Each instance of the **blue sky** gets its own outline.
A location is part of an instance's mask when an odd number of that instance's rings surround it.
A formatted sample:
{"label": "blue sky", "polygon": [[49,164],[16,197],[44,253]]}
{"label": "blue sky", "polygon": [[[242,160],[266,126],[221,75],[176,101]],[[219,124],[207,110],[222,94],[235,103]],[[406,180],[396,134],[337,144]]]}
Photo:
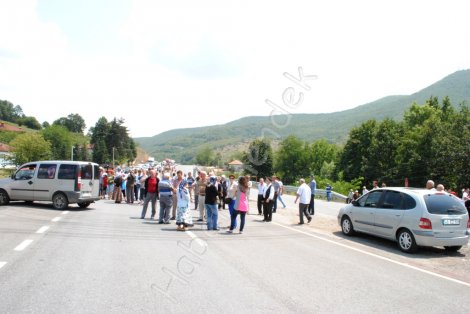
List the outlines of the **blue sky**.
{"label": "blue sky", "polygon": [[290,113],[322,113],[348,109],[388,95],[413,93],[458,70],[470,68],[470,29],[468,25],[469,0],[436,1],[398,1],[344,0],[320,1],[295,0],[291,1],[141,0],[0,0],[0,97],[21,106],[26,114],[36,116],[40,122],[54,120],[72,113],[77,113],[84,117],[88,127],[93,126],[102,115],[109,119],[124,118],[132,136],[152,136],[173,128],[201,126],[224,123],[249,115],[269,115],[275,113],[265,99],[282,104],[282,95],[286,88],[294,87],[297,98],[301,90],[283,75],[286,71],[297,77],[300,66],[306,75],[317,75],[318,79],[308,82],[312,90],[304,92],[303,102],[298,107],[285,109]]}

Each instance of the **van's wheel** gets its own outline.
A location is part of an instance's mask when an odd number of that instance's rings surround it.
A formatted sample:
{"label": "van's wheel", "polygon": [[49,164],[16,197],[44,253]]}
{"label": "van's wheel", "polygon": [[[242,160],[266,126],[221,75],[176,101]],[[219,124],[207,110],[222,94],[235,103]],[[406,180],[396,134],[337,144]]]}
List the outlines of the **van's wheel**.
{"label": "van's wheel", "polygon": [[81,208],[86,208],[92,203],[88,202],[84,202],[86,203],[78,203],[78,206]]}
{"label": "van's wheel", "polygon": [[68,200],[65,194],[61,193],[58,193],[54,195],[52,200],[53,204],[53,207],[56,209],[62,210],[67,208],[68,206]]}
{"label": "van's wheel", "polygon": [[417,251],[418,247],[415,240],[413,235],[410,231],[406,229],[401,229],[403,230],[400,230],[397,236],[397,239],[399,247],[403,252],[408,253],[412,253],[416,251]]}
{"label": "van's wheel", "polygon": [[4,190],[0,190],[0,205],[8,205],[10,201],[9,197],[6,191]]}

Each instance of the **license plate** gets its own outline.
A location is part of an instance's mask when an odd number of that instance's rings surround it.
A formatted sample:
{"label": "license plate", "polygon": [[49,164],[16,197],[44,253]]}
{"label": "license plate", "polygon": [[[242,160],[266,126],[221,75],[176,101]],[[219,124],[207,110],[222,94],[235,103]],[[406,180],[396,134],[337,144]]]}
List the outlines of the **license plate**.
{"label": "license plate", "polygon": [[460,219],[443,219],[442,221],[443,225],[460,225]]}

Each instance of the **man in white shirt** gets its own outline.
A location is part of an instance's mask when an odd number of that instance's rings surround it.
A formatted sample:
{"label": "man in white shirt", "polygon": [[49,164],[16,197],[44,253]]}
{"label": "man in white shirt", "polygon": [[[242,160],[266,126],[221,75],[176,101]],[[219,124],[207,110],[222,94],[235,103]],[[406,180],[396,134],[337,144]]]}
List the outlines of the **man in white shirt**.
{"label": "man in white shirt", "polygon": [[469,194],[469,188],[465,188],[467,189],[463,189],[462,195],[462,199],[464,202],[470,199]]}
{"label": "man in white shirt", "polygon": [[266,186],[263,178],[260,178],[259,180],[258,189],[257,206],[259,215],[262,215],[262,208],[264,192]]}
{"label": "man in white shirt", "polygon": [[312,219],[308,212],[308,207],[310,203],[311,195],[311,191],[310,187],[306,184],[304,179],[300,179],[299,181],[300,185],[297,191],[296,195],[295,204],[300,198],[299,205],[299,214],[300,220],[299,225],[304,224],[304,220],[303,216],[304,214],[307,218],[309,224],[310,223]]}

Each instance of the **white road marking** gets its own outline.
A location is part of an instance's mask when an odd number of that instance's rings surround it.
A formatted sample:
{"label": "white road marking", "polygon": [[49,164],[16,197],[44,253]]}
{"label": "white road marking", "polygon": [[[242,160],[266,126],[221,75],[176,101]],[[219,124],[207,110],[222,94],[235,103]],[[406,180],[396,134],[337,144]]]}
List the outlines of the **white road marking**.
{"label": "white road marking", "polygon": [[405,267],[424,273],[443,279],[456,283],[470,287],[470,283],[459,280],[449,277],[436,273],[414,266],[401,262],[382,256],[356,248],[328,239],[303,231],[287,226],[275,222],[271,222],[271,223],[286,229],[294,231],[317,239],[336,245],[367,255],[399,265]]}
{"label": "white road marking", "polygon": [[61,217],[56,217],[52,219],[52,222],[57,222],[61,220]]}
{"label": "white road marking", "polygon": [[0,262],[0,269],[6,265],[8,263],[6,262]]}
{"label": "white road marking", "polygon": [[191,231],[185,231],[190,237],[196,241],[199,245],[205,247],[203,246],[207,246],[207,243],[203,240],[199,238]]}
{"label": "white road marking", "polygon": [[50,227],[48,226],[44,226],[42,227],[36,231],[37,234],[41,234],[47,231]]}
{"label": "white road marking", "polygon": [[64,211],[63,210],[62,215],[66,215],[70,212],[68,211]]}
{"label": "white road marking", "polygon": [[17,251],[21,251],[23,250],[30,245],[33,241],[34,240],[26,240],[24,241],[13,250]]}

